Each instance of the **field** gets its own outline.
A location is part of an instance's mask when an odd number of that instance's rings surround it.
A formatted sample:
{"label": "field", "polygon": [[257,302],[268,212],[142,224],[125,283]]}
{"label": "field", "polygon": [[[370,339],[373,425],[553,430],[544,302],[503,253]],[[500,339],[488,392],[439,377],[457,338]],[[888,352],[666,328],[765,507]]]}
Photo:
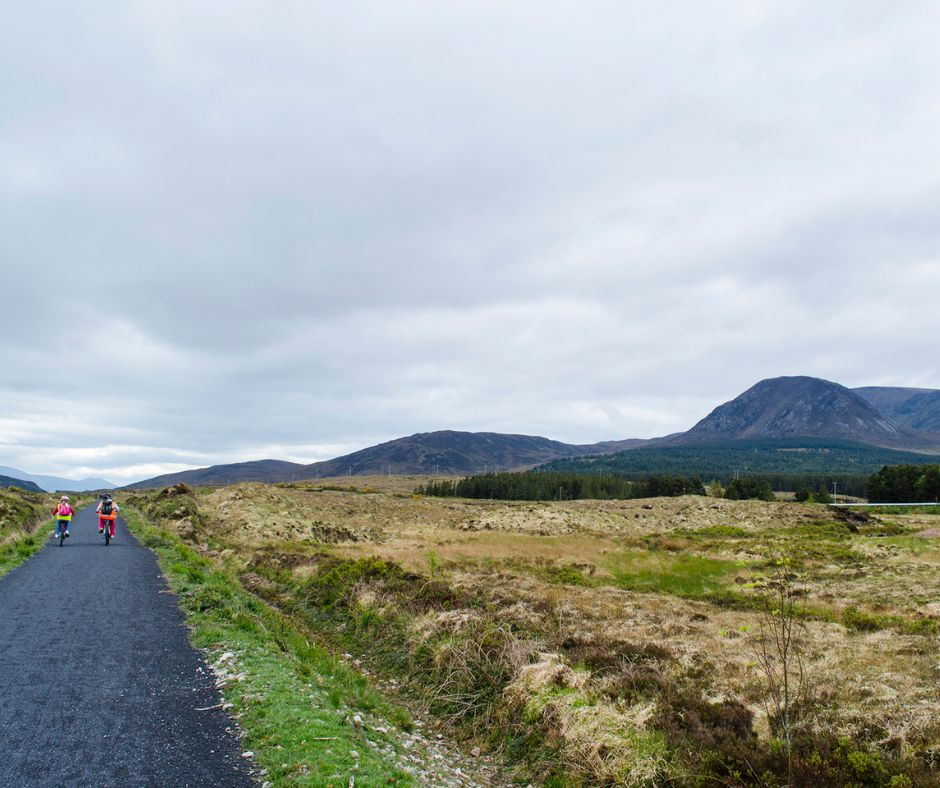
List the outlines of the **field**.
{"label": "field", "polygon": [[[940,785],[940,700],[937,696],[940,601],[940,517],[931,513],[852,514],[817,505],[734,501],[695,496],[667,499],[530,503],[419,498],[410,494],[420,480],[396,477],[359,477],[284,485],[247,485],[192,491],[182,487],[133,497],[128,501],[196,548],[202,557],[236,576],[243,587],[336,651],[350,653],[381,689],[502,770],[505,780],[551,785]],[[766,637],[779,624],[790,625],[789,651],[777,651]]]}

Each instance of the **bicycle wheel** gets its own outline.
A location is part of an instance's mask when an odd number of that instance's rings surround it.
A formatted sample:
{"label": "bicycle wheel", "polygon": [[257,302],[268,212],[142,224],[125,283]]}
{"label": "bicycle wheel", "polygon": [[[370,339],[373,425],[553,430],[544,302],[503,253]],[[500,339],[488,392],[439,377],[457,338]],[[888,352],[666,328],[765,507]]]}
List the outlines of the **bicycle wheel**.
{"label": "bicycle wheel", "polygon": [[111,538],[110,533],[110,523],[106,522],[104,530],[104,537],[105,545],[108,546]]}
{"label": "bicycle wheel", "polygon": [[63,546],[65,539],[65,529],[61,528],[59,532],[59,547]]}

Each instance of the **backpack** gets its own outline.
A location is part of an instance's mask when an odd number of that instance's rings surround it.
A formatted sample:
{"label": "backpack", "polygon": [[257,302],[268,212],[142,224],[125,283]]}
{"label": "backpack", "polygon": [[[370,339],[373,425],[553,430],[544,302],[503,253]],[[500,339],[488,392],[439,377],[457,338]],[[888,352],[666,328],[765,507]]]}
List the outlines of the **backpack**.
{"label": "backpack", "polygon": [[110,500],[104,500],[102,503],[100,513],[103,515],[111,515],[113,508],[113,502]]}

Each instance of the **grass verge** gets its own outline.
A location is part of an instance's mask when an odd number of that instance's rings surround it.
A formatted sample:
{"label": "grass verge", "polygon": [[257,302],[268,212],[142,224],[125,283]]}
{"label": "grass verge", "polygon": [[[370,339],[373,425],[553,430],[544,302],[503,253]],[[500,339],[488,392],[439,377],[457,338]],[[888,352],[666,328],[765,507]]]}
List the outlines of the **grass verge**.
{"label": "grass verge", "polygon": [[[29,492],[13,487],[0,490],[0,577],[15,568],[46,544],[46,529],[54,527],[49,511],[55,500],[46,494]],[[86,497],[79,497],[75,504],[76,509],[83,507],[92,498]]]}
{"label": "grass verge", "polygon": [[30,534],[14,535],[0,543],[0,578],[16,567],[35,552],[45,543],[41,536]]}
{"label": "grass verge", "polygon": [[224,699],[244,732],[244,749],[254,752],[254,761],[264,779],[278,785],[348,786],[352,784],[383,785],[411,785],[414,781],[398,762],[398,740],[388,729],[409,727],[409,715],[372,689],[367,679],[350,669],[329,652],[310,640],[295,620],[272,609],[242,587],[236,577],[195,552],[176,537],[150,524],[138,511],[127,511],[128,528],[155,554],[191,628],[191,642],[206,652],[218,675]]}

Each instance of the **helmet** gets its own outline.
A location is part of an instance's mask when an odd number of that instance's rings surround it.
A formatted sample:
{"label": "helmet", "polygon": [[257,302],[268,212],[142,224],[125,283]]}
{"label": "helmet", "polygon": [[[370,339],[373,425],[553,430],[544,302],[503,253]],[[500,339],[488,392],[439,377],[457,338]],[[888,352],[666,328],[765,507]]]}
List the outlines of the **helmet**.
{"label": "helmet", "polygon": [[105,493],[103,497],[104,497],[105,500],[110,500],[112,499],[112,495],[109,493]]}
{"label": "helmet", "polygon": [[70,498],[66,495],[62,495],[60,499],[60,500],[64,501],[68,501],[69,499]]}

